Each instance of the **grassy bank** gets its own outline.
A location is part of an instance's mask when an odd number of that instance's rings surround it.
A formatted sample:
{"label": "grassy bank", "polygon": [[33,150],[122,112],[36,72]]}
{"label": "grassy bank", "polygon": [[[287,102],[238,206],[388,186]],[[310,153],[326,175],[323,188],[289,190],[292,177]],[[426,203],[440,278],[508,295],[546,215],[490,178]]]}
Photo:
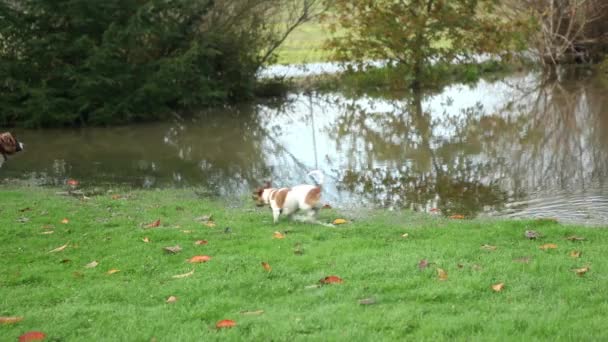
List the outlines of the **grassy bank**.
{"label": "grassy bank", "polygon": [[[0,316],[24,317],[20,322],[0,325],[0,340],[13,341],[30,330],[43,331],[51,341],[104,341],[317,340],[321,341],[448,340],[607,340],[604,318],[608,312],[606,281],[608,270],[604,255],[608,247],[608,236],[603,229],[563,226],[550,221],[455,220],[407,212],[322,210],[321,218],[326,221],[345,217],[349,222],[334,228],[283,221],[275,226],[267,209],[258,209],[249,204],[241,207],[220,201],[199,199],[193,191],[139,191],[108,194],[82,199],[56,195],[54,190],[19,188],[0,188]],[[524,238],[524,230],[533,229],[545,235],[536,241]],[[215,329],[217,321],[231,319],[238,325],[229,329]],[[207,263],[193,264],[185,261],[200,254],[212,257]],[[319,280],[332,275],[340,277],[343,283],[320,285]],[[181,253],[166,253],[163,247],[181,245]],[[490,289],[499,282],[505,285],[500,293]],[[590,269],[580,276],[571,270],[585,267]],[[580,242],[565,239],[573,235],[586,238]],[[447,272],[446,280],[439,279],[439,268]],[[213,224],[200,218],[212,214]],[[582,252],[578,259],[570,255],[574,250]],[[272,269],[269,273],[260,263],[267,262]],[[145,228],[159,219],[159,227]],[[555,244],[557,248],[541,249],[546,244]],[[173,304],[165,301],[171,296],[178,298]]]}

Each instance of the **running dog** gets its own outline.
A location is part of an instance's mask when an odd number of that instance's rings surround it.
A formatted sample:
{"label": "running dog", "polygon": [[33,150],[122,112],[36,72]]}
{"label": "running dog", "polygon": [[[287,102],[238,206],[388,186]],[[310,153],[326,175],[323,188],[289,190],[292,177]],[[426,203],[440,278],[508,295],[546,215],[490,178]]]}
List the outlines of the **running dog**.
{"label": "running dog", "polygon": [[5,133],[0,133],[0,155],[1,153],[0,162],[0,168],[7,160],[7,156],[12,155],[23,150],[24,145],[15,138],[12,134],[8,132],[3,132]]}

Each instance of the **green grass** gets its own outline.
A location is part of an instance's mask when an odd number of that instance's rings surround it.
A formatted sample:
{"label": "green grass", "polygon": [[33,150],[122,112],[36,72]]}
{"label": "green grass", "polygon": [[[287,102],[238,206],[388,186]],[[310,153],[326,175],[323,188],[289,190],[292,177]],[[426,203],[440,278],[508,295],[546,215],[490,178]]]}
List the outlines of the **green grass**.
{"label": "green grass", "polygon": [[[15,341],[20,334],[32,330],[44,331],[52,341],[190,341],[228,340],[233,341],[325,341],[444,340],[449,341],[608,340],[605,318],[608,313],[608,266],[604,254],[608,247],[608,236],[603,229],[565,226],[541,221],[452,220],[407,212],[323,210],[320,217],[326,221],[342,216],[351,222],[334,228],[283,221],[274,226],[269,211],[246,204],[241,207],[215,200],[200,199],[190,190],[139,191],[119,193],[124,196],[115,200],[108,194],[82,200],[55,195],[54,190],[18,187],[0,188],[0,316],[23,316],[23,322],[0,325],[0,341]],[[330,274],[343,278],[343,284],[309,287]],[[216,330],[216,321],[233,318],[237,323],[236,328]],[[213,260],[192,266],[185,260],[195,255],[210,255]],[[538,241],[524,239],[523,231],[532,228],[545,235]],[[206,227],[195,218],[211,213],[217,227]],[[179,245],[184,249],[174,256],[163,252],[162,247]],[[579,277],[570,269],[589,265],[591,271]],[[439,281],[435,268],[442,268],[449,274],[447,281]],[[546,243],[557,243],[558,249],[543,251],[538,247]],[[505,290],[494,293],[489,286],[504,281]],[[159,228],[143,229],[142,224],[162,220]],[[375,305],[359,305],[359,299],[375,297]],[[195,269],[194,275],[179,280],[171,277]],[[434,263],[424,270],[417,268],[421,258]],[[564,238],[573,234],[587,238],[574,243]],[[571,250],[583,251],[579,260],[568,256]],[[179,297],[177,302],[169,305],[164,301],[171,295]],[[274,231],[285,232],[285,239],[273,239]],[[495,252],[479,248],[485,244],[497,246]],[[264,261],[273,267],[269,274],[260,264]],[[83,267],[93,260],[100,263],[96,268]],[[201,247],[193,242],[202,238],[209,242]],[[529,263],[514,262],[520,257],[530,257]],[[48,252],[67,243],[68,247],[59,252]],[[240,312],[262,310],[262,314],[244,314]],[[108,276],[110,268],[121,271]],[[53,234],[40,234],[46,230],[54,230]],[[293,253],[297,247],[304,253]]]}
{"label": "green grass", "polygon": [[305,23],[298,27],[290,34],[286,40],[277,50],[277,64],[295,64],[319,62],[325,62],[330,60],[331,53],[323,47],[325,40],[330,37],[330,33],[326,30],[322,24],[316,21]]}

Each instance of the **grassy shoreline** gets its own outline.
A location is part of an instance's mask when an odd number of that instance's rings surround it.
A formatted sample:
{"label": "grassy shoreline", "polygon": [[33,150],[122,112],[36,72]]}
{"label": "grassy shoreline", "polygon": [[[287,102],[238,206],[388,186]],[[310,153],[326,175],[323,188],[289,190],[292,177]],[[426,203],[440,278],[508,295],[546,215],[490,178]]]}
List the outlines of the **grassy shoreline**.
{"label": "grassy shoreline", "polygon": [[[324,221],[345,217],[349,222],[334,228],[284,221],[274,226],[267,210],[255,208],[250,203],[241,208],[218,200],[201,199],[189,190],[169,190],[120,192],[81,199],[56,195],[53,189],[2,187],[0,202],[0,299],[0,316],[24,317],[21,322],[0,325],[1,339],[12,340],[30,330],[44,331],[49,340],[81,341],[126,340],[140,341],[195,340],[485,340],[600,340],[608,338],[603,318],[608,312],[608,291],[604,285],[608,272],[603,253],[608,246],[608,237],[602,229],[561,225],[550,221],[453,220],[408,212],[366,211],[356,214],[333,209],[320,212]],[[319,280],[334,274],[344,280],[341,284],[319,285]],[[237,327],[217,330],[215,323],[228,318],[237,322]],[[208,255],[213,259],[203,264],[190,264],[186,260],[197,255]],[[524,238],[524,230],[533,229],[544,234],[538,241]],[[163,247],[181,245],[181,253],[165,253]],[[213,215],[214,226],[200,221],[202,215]],[[504,290],[495,293],[490,286],[504,282]],[[447,272],[448,280],[439,280],[438,268]],[[573,269],[588,267],[587,273],[577,276]],[[586,238],[580,242],[565,239],[573,235]],[[555,250],[538,248],[547,244],[556,244]],[[359,300],[373,298],[371,305],[360,304]],[[260,263],[267,262],[273,269],[267,272]],[[420,260],[428,260],[429,266],[420,269]],[[165,303],[169,296],[177,297],[176,303]],[[579,258],[569,256],[574,250],[582,252]],[[160,219],[158,228],[145,226]],[[207,244],[195,245],[198,240],[207,240]],[[193,271],[188,277],[172,278]],[[281,239],[274,235],[277,231],[285,236]],[[85,267],[95,260],[97,267]]]}

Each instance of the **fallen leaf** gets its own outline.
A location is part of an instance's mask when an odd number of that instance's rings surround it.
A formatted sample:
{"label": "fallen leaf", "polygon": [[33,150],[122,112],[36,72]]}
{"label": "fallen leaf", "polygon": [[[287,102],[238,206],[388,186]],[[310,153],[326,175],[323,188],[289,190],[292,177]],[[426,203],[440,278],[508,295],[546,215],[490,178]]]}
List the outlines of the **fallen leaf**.
{"label": "fallen leaf", "polygon": [[460,214],[455,214],[448,217],[451,219],[456,219],[460,220],[465,219],[465,216]]}
{"label": "fallen leaf", "polygon": [[267,262],[263,262],[261,263],[263,267],[266,271],[271,272],[272,268]]}
{"label": "fallen leaf", "polygon": [[444,281],[448,279],[448,275],[446,271],[440,268],[437,268],[437,274],[440,281]]}
{"label": "fallen leaf", "polygon": [[358,301],[359,304],[362,305],[371,305],[376,304],[376,300],[373,298],[366,298]]}
{"label": "fallen leaf", "polygon": [[570,241],[582,241],[586,239],[584,237],[580,237],[575,235],[573,235],[565,238]]}
{"label": "fallen leaf", "polygon": [[68,224],[69,222],[70,221],[66,218],[62,219],[61,223],[64,224]]}
{"label": "fallen leaf", "polygon": [[419,261],[418,267],[421,271],[422,270],[428,267],[429,265],[429,263],[427,259],[423,259]]}
{"label": "fallen leaf", "polygon": [[116,269],[109,269],[111,270],[107,271],[107,274],[110,275],[114,274],[118,272],[120,272],[120,270]]}
{"label": "fallen leaf", "polygon": [[85,268],[94,268],[100,264],[96,261],[93,261],[85,265]]}
{"label": "fallen leaf", "polygon": [[519,258],[513,259],[514,262],[525,263],[529,263],[531,259],[530,257],[521,257]]}
{"label": "fallen leaf", "polygon": [[188,277],[192,275],[193,275],[194,271],[194,268],[192,271],[182,274],[172,276],[172,278],[177,278],[175,279]]}
{"label": "fallen leaf", "polygon": [[334,225],[344,224],[347,223],[347,220],[340,218],[336,219],[333,222]]}
{"label": "fallen leaf", "polygon": [[148,237],[145,237],[141,240],[145,243],[149,243],[150,241]]}
{"label": "fallen leaf", "polygon": [[264,310],[255,310],[253,311],[241,311],[240,314],[247,315],[260,315],[264,313]]}
{"label": "fallen leaf", "polygon": [[541,234],[533,230],[526,230],[524,234],[525,237],[529,239],[536,239],[542,236]]}
{"label": "fallen leaf", "polygon": [[273,238],[279,239],[283,239],[285,238],[284,234],[280,233],[282,232],[275,231],[273,235]]}
{"label": "fallen leaf", "polygon": [[195,221],[198,221],[203,223],[208,221],[212,221],[212,215],[205,215],[195,218]]}
{"label": "fallen leaf", "polygon": [[23,320],[23,317],[20,317],[17,316],[13,317],[0,317],[0,324],[13,324],[19,322]]}
{"label": "fallen leaf", "polygon": [[157,220],[145,226],[145,228],[152,228],[159,227],[161,223],[161,221],[162,220],[158,219]]}
{"label": "fallen leaf", "polygon": [[175,303],[177,301],[177,297],[173,296],[171,296],[167,298],[166,303]]}
{"label": "fallen leaf", "polygon": [[407,233],[405,233],[400,236],[403,238],[408,238],[409,236],[409,234]]}
{"label": "fallen leaf", "polygon": [[197,240],[196,242],[195,240],[195,245],[207,245],[208,243],[208,241],[206,240]]}
{"label": "fallen leaf", "polygon": [[481,246],[481,249],[487,250],[489,251],[493,251],[497,249],[497,247],[492,245],[485,244]]}
{"label": "fallen leaf", "polygon": [[236,326],[236,322],[232,320],[222,320],[216,323],[216,328],[220,329],[223,328],[231,328],[235,326]]}
{"label": "fallen leaf", "polygon": [[175,254],[181,251],[183,249],[178,245],[174,245],[176,246],[171,246],[165,247],[162,249],[166,251],[166,252]]}
{"label": "fallen leaf", "polygon": [[332,275],[324,278],[319,281],[322,284],[327,284],[342,283],[343,281],[340,277]]}
{"label": "fallen leaf", "polygon": [[552,249],[556,249],[558,247],[557,245],[552,243],[547,243],[549,244],[546,244],[539,246],[540,249],[545,250]]}
{"label": "fallen leaf", "polygon": [[308,289],[319,288],[323,285],[319,284],[315,284],[311,285],[305,286],[305,289]]}
{"label": "fallen leaf", "polygon": [[494,292],[499,292],[503,290],[504,286],[504,283],[499,283],[495,284],[491,286],[492,290],[496,291]]}
{"label": "fallen leaf", "polygon": [[31,331],[21,335],[18,340],[19,342],[38,341],[43,340],[46,338],[46,334],[42,332],[36,331]]}
{"label": "fallen leaf", "polygon": [[51,253],[58,252],[63,250],[67,247],[69,243],[68,243],[64,244],[64,245],[54,249],[48,252]]}
{"label": "fallen leaf", "polygon": [[213,221],[207,221],[209,222],[205,222],[204,225],[210,228],[212,228],[216,226],[216,223]]}
{"label": "fallen leaf", "polygon": [[583,254],[581,253],[583,252],[579,251],[573,250],[575,251],[571,251],[569,255],[571,256],[569,257],[576,258],[581,258],[579,257]]}
{"label": "fallen leaf", "polygon": [[39,233],[42,235],[47,235],[52,234],[55,232],[53,231],[46,231]]}
{"label": "fallen leaf", "polygon": [[118,194],[115,194],[110,197],[114,200],[117,200],[121,198],[122,196]]}
{"label": "fallen leaf", "polygon": [[199,255],[195,256],[191,257],[193,258],[188,259],[188,262],[193,263],[203,263],[211,260],[211,257],[206,255]]}
{"label": "fallen leaf", "polygon": [[589,271],[589,267],[581,267],[583,268],[578,268],[573,270],[578,276],[582,276]]}

